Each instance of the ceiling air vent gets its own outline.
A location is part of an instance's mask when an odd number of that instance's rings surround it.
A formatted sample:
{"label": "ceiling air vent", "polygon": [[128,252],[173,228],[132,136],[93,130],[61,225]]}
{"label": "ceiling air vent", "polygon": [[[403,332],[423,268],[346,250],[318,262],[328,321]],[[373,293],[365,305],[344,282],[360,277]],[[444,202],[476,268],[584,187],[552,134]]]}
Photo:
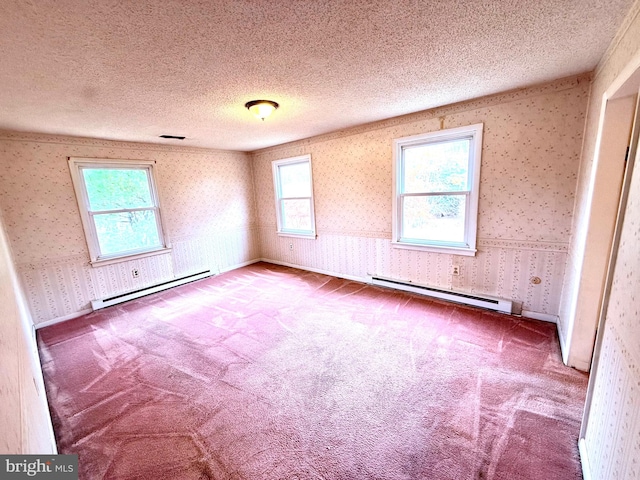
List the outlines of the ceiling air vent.
{"label": "ceiling air vent", "polygon": [[172,139],[183,140],[187,137],[183,136],[167,135],[161,135],[158,137],[166,139]]}

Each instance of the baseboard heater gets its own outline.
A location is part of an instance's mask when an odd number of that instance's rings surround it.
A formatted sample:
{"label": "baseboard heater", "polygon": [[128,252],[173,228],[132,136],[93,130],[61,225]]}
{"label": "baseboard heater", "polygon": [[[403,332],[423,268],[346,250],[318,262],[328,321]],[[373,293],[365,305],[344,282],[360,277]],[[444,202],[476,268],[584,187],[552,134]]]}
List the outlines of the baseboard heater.
{"label": "baseboard heater", "polygon": [[413,283],[379,277],[371,277],[371,284],[391,288],[424,295],[455,302],[485,308],[511,314],[512,312],[512,301],[488,296],[481,296],[426,286]]}
{"label": "baseboard heater", "polygon": [[131,300],[154,293],[201,279],[206,278],[213,275],[210,269],[205,271],[193,274],[176,279],[161,283],[141,289],[101,299],[91,301],[93,311],[103,308]]}

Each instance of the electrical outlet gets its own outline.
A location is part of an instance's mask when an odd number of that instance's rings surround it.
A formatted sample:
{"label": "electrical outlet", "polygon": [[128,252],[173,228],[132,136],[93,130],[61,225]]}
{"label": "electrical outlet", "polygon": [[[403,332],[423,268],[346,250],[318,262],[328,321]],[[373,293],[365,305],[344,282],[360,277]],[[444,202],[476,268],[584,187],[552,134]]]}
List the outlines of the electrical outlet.
{"label": "electrical outlet", "polygon": [[290,243],[289,246],[289,250],[292,251],[293,251],[293,243]]}
{"label": "electrical outlet", "polygon": [[452,265],[451,270],[451,274],[455,276],[461,275],[460,274],[460,267],[457,265]]}
{"label": "electrical outlet", "polygon": [[134,278],[138,278],[139,276],[139,270],[137,269],[133,269],[132,272],[132,277]]}

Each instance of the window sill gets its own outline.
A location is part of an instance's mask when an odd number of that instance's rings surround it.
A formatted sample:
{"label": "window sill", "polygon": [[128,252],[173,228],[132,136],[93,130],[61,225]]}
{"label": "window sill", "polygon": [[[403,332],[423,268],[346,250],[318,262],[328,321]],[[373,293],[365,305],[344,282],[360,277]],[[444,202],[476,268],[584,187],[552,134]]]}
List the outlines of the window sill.
{"label": "window sill", "polygon": [[317,238],[317,234],[313,233],[312,234],[308,234],[284,232],[277,232],[277,235],[283,237],[289,237],[300,238],[311,239],[315,240]]}
{"label": "window sill", "polygon": [[102,259],[95,260],[90,262],[91,266],[95,268],[123,262],[130,261],[152,256],[166,254],[170,254],[172,250],[171,248],[160,248],[160,249],[127,255]]}
{"label": "window sill", "polygon": [[392,241],[392,247],[399,249],[414,250],[438,253],[458,255],[469,256],[475,256],[477,250],[474,248],[470,248],[447,246],[426,245]]}

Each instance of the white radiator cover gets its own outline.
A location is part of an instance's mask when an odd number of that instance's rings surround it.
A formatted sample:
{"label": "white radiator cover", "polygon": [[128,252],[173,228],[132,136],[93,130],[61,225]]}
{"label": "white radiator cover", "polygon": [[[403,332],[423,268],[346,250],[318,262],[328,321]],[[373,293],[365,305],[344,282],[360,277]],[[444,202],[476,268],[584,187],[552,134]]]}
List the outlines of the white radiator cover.
{"label": "white radiator cover", "polygon": [[92,300],[91,304],[93,311],[124,302],[144,296],[201,279],[214,275],[210,270],[205,271],[183,277],[135,291],[127,293],[116,295],[102,299]]}
{"label": "white radiator cover", "polygon": [[432,297],[473,306],[485,308],[505,313],[511,314],[513,305],[511,300],[502,299],[489,296],[472,294],[443,289],[414,283],[374,276],[371,279],[371,284],[400,290]]}

